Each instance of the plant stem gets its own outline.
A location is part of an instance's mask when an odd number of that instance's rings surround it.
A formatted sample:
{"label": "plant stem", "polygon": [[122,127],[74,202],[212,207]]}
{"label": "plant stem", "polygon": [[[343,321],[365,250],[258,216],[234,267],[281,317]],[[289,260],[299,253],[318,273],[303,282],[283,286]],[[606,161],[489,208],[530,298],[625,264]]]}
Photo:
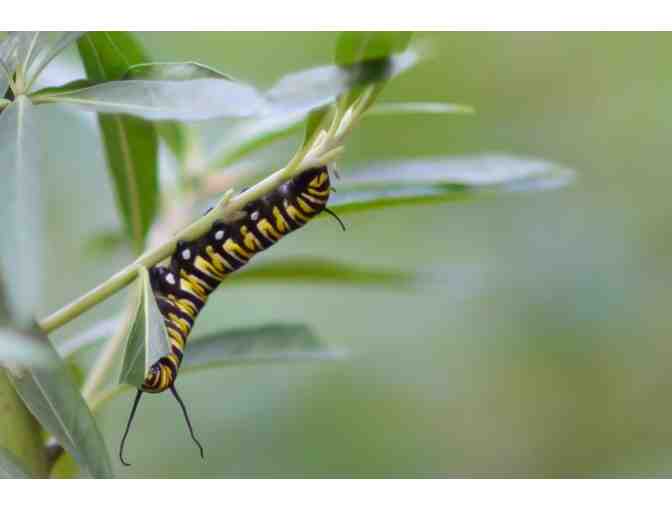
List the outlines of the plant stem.
{"label": "plant stem", "polygon": [[44,332],[49,333],[69,322],[131,283],[136,278],[138,266],[149,268],[162,261],[173,253],[179,240],[193,240],[205,234],[211,227],[215,220],[234,220],[237,213],[248,204],[266,195],[291,178],[312,167],[331,163],[342,151],[342,141],[371,103],[374,96],[375,85],[366,88],[359,99],[352,104],[347,112],[335,111],[340,124],[336,130],[335,125],[330,127],[329,131],[323,131],[314,137],[312,146],[302,149],[290,161],[287,166],[275,172],[245,191],[232,198],[233,190],[228,191],[214,209],[207,214],[184,229],[171,239],[153,250],[146,252],[135,261],[89,292],[39,322],[40,326]]}

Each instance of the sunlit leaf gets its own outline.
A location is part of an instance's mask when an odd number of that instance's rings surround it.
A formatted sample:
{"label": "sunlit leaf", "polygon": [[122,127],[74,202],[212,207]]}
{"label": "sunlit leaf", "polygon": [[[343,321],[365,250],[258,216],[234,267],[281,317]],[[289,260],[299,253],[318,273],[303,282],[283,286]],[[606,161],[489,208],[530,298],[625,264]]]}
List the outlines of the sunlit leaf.
{"label": "sunlit leaf", "polygon": [[260,114],[268,109],[263,95],[250,85],[235,81],[213,69],[194,62],[158,64],[150,63],[130,67],[124,75],[124,80],[114,81],[58,92],[54,90],[36,95],[36,101],[59,102],[102,113],[120,113],[136,115],[150,120],[169,120],[192,121],[224,117],[246,117]]}
{"label": "sunlit leaf", "polygon": [[411,39],[413,32],[384,32],[342,32],[337,39],[334,55],[334,61],[340,65],[350,65],[359,62],[370,60],[381,59],[395,53],[399,53],[406,50]]}
{"label": "sunlit leaf", "polygon": [[255,282],[264,283],[279,282],[296,283],[300,282],[311,283],[322,283],[336,285],[346,285],[367,286],[372,285],[401,286],[413,283],[416,274],[401,270],[391,270],[355,265],[328,259],[312,257],[293,257],[288,259],[250,265],[231,277],[230,284]]}
{"label": "sunlit leaf", "polygon": [[353,172],[341,181],[329,202],[331,208],[340,212],[431,201],[459,200],[474,195],[478,192],[504,192],[549,189],[564,186],[570,182],[574,175],[572,171],[555,163],[542,160],[501,155],[481,155],[481,156],[423,159],[372,163]]}
{"label": "sunlit leaf", "polygon": [[7,365],[16,364],[33,366],[46,364],[50,358],[49,349],[40,341],[29,335],[23,334],[7,327],[0,327],[0,365]]}
{"label": "sunlit leaf", "polygon": [[29,471],[10,451],[5,448],[0,447],[0,479],[22,479],[31,478]]}
{"label": "sunlit leaf", "polygon": [[281,362],[343,359],[345,352],[330,349],[319,340],[308,326],[300,324],[271,324],[267,325],[232,330],[210,335],[191,341],[182,365],[183,372],[223,366],[265,362]]}
{"label": "sunlit leaf", "polygon": [[41,183],[40,166],[40,147],[33,105],[25,96],[21,96],[0,113],[0,160],[3,166],[0,176],[0,222],[3,232],[0,247],[0,264],[3,274],[12,276],[6,281],[8,305],[18,324],[22,326],[31,325],[34,317],[35,308],[40,301],[41,272],[43,247]]}
{"label": "sunlit leaf", "polygon": [[170,353],[170,344],[164,324],[164,320],[158,308],[151,286],[148,272],[144,267],[140,267],[136,285],[137,291],[136,302],[128,329],[120,382],[139,387],[141,386],[151,366],[162,357]]}
{"label": "sunlit leaf", "polygon": [[40,35],[40,46],[34,51],[34,56],[26,73],[29,82],[33,82],[37,77],[50,62],[67,47],[81,37],[86,32],[42,32]]}
{"label": "sunlit leaf", "polygon": [[395,103],[391,102],[389,103],[378,103],[371,107],[366,113],[367,116],[372,115],[386,115],[409,114],[473,114],[474,110],[472,106],[458,104],[438,102],[403,102]]}
{"label": "sunlit leaf", "polygon": [[302,112],[306,112],[333,102],[338,96],[351,89],[369,83],[389,80],[410,68],[419,60],[416,52],[410,49],[401,53],[393,55],[386,59],[372,60],[347,67],[335,66],[323,66],[289,74],[280,79],[268,92],[268,97],[271,104],[271,113],[275,115],[286,114],[298,114]]}
{"label": "sunlit leaf", "polygon": [[66,365],[53,348],[46,337],[41,338],[51,355],[47,366],[34,367],[18,366],[10,368],[9,372],[11,381],[24,403],[45,429],[74,457],[84,473],[99,478],[113,477],[110,461],[104,442],[96,423],[78,389],[70,378]]}
{"label": "sunlit leaf", "polygon": [[201,79],[221,79],[233,81],[233,78],[211,67],[195,62],[178,62],[174,63],[146,63],[134,65],[130,67],[123,79],[134,80],[175,81],[185,81]]}
{"label": "sunlit leaf", "polygon": [[[117,202],[123,218],[128,236],[132,241],[136,252],[142,251],[146,235],[158,211],[158,141],[154,125],[141,119],[123,115],[99,115],[98,118],[103,138],[108,166],[114,181]],[[96,82],[121,79],[131,64],[136,64],[147,60],[139,43],[129,34],[122,32],[96,32],[87,34],[79,39],[78,47],[88,78]]]}

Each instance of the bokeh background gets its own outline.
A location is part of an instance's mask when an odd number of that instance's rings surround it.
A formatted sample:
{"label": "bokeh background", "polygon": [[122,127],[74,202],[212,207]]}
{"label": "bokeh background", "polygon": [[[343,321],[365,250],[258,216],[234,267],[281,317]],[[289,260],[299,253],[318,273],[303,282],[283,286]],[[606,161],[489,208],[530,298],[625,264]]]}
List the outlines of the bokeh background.
{"label": "bokeh background", "polygon": [[[427,275],[426,284],[402,289],[294,284],[224,286],[213,297],[196,327],[198,333],[274,321],[308,322],[331,346],[347,348],[351,355],[341,362],[248,366],[202,372],[181,378],[181,390],[207,454],[202,462],[188,436],[177,406],[168,394],[145,398],[126,448],[133,468],[114,467],[124,476],[211,477],[238,476],[559,476],[666,475],[672,473],[672,320],[670,194],[672,175],[669,166],[672,126],[672,67],[669,61],[671,34],[509,33],[429,33],[415,36],[431,43],[434,57],[388,85],[383,99],[455,101],[476,106],[477,116],[404,116],[367,120],[351,137],[342,171],[368,160],[497,152],[550,159],[576,170],[578,179],[566,189],[375,211],[345,217],[350,229],[343,235],[331,221],[316,222],[262,256],[267,262],[295,254],[320,256],[385,268],[417,269]],[[85,240],[100,229],[114,229],[120,224],[95,125],[55,107],[43,107],[42,137],[46,145],[49,198],[48,280],[42,306],[45,314],[87,290],[131,260],[130,251],[91,256],[84,250]],[[287,72],[330,62],[336,33],[138,33],[155,61],[196,60],[265,87]],[[98,416],[110,452],[116,452],[132,399],[128,393],[105,406]],[[118,296],[58,333],[57,339],[66,338],[90,323],[118,311],[123,296]],[[287,155],[280,149],[277,164]]]}

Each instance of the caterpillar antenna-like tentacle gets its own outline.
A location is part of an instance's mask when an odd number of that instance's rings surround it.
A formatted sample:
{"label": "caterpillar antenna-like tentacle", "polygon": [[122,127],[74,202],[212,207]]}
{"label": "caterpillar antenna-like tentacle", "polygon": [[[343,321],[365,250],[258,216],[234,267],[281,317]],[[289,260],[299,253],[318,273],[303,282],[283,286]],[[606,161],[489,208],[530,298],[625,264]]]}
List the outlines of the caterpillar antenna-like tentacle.
{"label": "caterpillar antenna-like tentacle", "polygon": [[171,385],[170,389],[175,398],[178,402],[182,410],[190,433],[191,437],[198,447],[200,451],[201,458],[204,458],[204,448],[195,436],[191,422],[185,405],[178,393],[174,385]]}
{"label": "caterpillar antenna-like tentacle", "polygon": [[326,212],[336,219],[345,233],[346,229],[346,228],[344,224],[337,214],[330,209],[326,207],[324,207],[324,211]]}
{"label": "caterpillar antenna-like tentacle", "polygon": [[123,457],[123,453],[125,442],[127,438],[130,428],[132,422],[139,403],[141,397],[143,392],[140,390],[138,390],[135,398],[125,431],[120,444],[119,454],[119,458],[121,462],[124,466],[131,466],[131,464],[126,462]]}

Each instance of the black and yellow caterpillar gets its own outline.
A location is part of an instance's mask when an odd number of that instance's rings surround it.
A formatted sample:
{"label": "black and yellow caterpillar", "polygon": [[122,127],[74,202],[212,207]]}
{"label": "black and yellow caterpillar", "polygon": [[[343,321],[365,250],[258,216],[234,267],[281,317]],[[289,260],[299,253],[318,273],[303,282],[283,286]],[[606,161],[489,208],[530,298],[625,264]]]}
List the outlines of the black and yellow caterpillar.
{"label": "black and yellow caterpillar", "polygon": [[123,458],[123,447],[142,392],[157,393],[170,389],[182,408],[191,435],[203,454],[203,449],[194,435],[186,409],[174,386],[190,332],[198,315],[205,305],[209,296],[228,275],[244,266],[256,254],[272,246],[283,237],[301,227],[323,211],[333,214],[326,206],[330,195],[331,186],[327,167],[306,170],[267,195],[246,205],[242,212],[241,218],[230,223],[215,222],[209,232],[194,241],[178,243],[168,266],[156,265],[150,269],[150,280],[171,344],[171,352],[157,361],[148,372],[142,385],[138,390],[121,444],[119,455],[122,463],[128,465]]}

